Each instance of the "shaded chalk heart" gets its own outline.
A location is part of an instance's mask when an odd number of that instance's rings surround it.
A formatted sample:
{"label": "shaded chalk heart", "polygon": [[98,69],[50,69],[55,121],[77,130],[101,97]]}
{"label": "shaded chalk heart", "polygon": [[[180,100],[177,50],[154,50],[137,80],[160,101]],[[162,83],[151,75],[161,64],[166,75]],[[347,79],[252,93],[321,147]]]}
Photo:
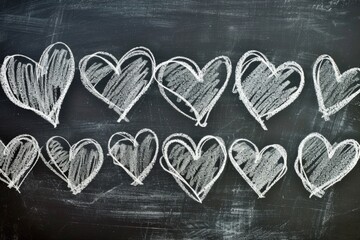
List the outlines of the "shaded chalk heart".
{"label": "shaded chalk heart", "polygon": [[341,74],[334,60],[330,56],[326,55],[321,55],[315,62],[313,68],[313,77],[316,94],[319,106],[319,111],[322,113],[325,120],[329,120],[329,116],[334,114],[346,105],[355,97],[360,93],[360,68],[352,68]]}
{"label": "shaded chalk heart", "polygon": [[55,127],[59,124],[59,114],[63,100],[71,84],[75,70],[75,64],[73,55],[69,47],[65,43],[58,42],[46,48],[42,54],[38,63],[31,59],[23,55],[18,54],[6,57],[1,68],[1,84],[7,97],[15,104],[20,107],[26,109],[31,110],[48,121]]}
{"label": "shaded chalk heart", "polygon": [[137,133],[135,137],[125,132],[119,132],[112,135],[108,142],[108,151],[113,160],[114,164],[119,166],[125,170],[125,171],[134,181],[131,185],[135,186],[139,185],[143,185],[143,181],[149,173],[153,167],[156,161],[159,147],[158,136],[151,130],[146,128],[141,130]]}
{"label": "shaded chalk heart", "polygon": [[154,57],[149,49],[142,47],[136,47],[127,52],[119,61],[111,54],[104,52],[99,52],[83,57],[79,64],[80,73],[84,86],[94,95],[109,105],[114,111],[120,115],[118,122],[124,119],[127,121],[126,116],[132,107],[148,89],[153,81],[152,77],[156,65]]}
{"label": "shaded chalk heart", "polygon": [[46,146],[46,150],[49,160],[42,157],[45,164],[58,176],[67,183],[73,194],[78,194],[90,183],[97,174],[103,163],[104,156],[101,146],[94,139],[83,139],[70,147],[70,145],[67,140],[59,136],[54,136],[47,141]]}
{"label": "shaded chalk heart", "polygon": [[172,175],[176,181],[186,194],[196,201],[202,203],[214,183],[220,176],[224,169],[226,163],[227,155],[226,149],[223,141],[221,138],[209,135],[202,138],[197,146],[190,137],[184,134],[178,134],[176,133],[171,135],[164,141],[162,151],[164,156],[160,159],[160,163],[163,169]]}
{"label": "shaded chalk heart", "polygon": [[301,179],[304,186],[310,193],[310,197],[314,195],[321,198],[325,192],[325,190],[333,185],[347,175],[355,166],[360,156],[360,146],[357,141],[350,139],[332,145],[327,141],[325,137],[318,133],[311,133],[299,144],[298,155],[295,164],[295,170],[297,174]]}
{"label": "shaded chalk heart", "polygon": [[263,118],[267,120],[291,104],[300,94],[304,85],[304,74],[300,65],[294,62],[289,61],[282,64],[276,68],[262,53],[252,50],[245,53],[240,59],[236,67],[235,80],[235,84],[233,90],[234,93],[238,92],[240,99],[253,117],[258,121],[264,130],[267,130]]}
{"label": "shaded chalk heart", "polygon": [[251,141],[244,139],[238,139],[229,147],[229,157],[232,163],[235,168],[254,191],[258,194],[259,198],[264,198],[266,193],[268,192],[273,185],[283,177],[287,170],[287,155],[286,151],[282,146],[275,144],[266,146],[259,152],[258,148]]}
{"label": "shaded chalk heart", "polygon": [[10,188],[14,187],[18,192],[21,185],[31,170],[35,165],[39,157],[40,153],[40,149],[37,142],[35,138],[29,135],[23,134],[25,135],[20,135],[14,138],[6,145],[0,140],[0,180],[8,184],[9,189]]}
{"label": "shaded chalk heart", "polygon": [[229,80],[232,69],[230,58],[224,56],[220,56],[210,61],[201,70],[194,61],[184,57],[175,57],[158,65],[156,69],[155,79],[158,83],[159,89],[166,101],[174,108],[185,116],[195,121],[198,126],[205,127],[207,124],[207,120],[211,111],[225,89]]}

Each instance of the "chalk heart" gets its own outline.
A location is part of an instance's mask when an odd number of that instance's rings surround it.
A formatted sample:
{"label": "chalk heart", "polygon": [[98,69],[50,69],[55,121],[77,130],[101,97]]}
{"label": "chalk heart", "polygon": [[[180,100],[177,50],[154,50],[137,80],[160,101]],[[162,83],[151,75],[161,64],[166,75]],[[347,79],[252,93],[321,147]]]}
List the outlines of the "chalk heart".
{"label": "chalk heart", "polygon": [[341,180],[355,167],[360,155],[360,146],[357,141],[350,139],[331,145],[325,137],[318,133],[313,133],[309,135],[300,143],[298,151],[298,156],[295,162],[295,171],[300,178],[306,190],[310,192],[310,197],[314,195],[320,198],[324,195],[325,190]]}
{"label": "chalk heart", "polygon": [[93,179],[97,174],[103,163],[104,156],[101,146],[94,139],[83,139],[71,146],[67,140],[59,136],[54,136],[47,141],[46,146],[46,150],[49,160],[42,158],[45,164],[57,175],[66,182],[74,195],[80,193]]}
{"label": "chalk heart", "polygon": [[236,67],[235,78],[235,84],[233,90],[234,93],[238,93],[240,99],[253,117],[258,121],[264,130],[268,130],[263,119],[268,120],[276,114],[290,105],[300,94],[303,88],[305,80],[303,71],[300,65],[295,62],[289,61],[282,64],[276,68],[263,54],[254,50],[252,50],[245,53],[240,59]]}
{"label": "chalk heart", "polygon": [[158,65],[156,69],[155,79],[158,83],[160,92],[168,103],[179,112],[190,119],[196,121],[196,125],[203,127],[207,126],[207,120],[211,111],[225,89],[231,75],[232,68],[230,59],[225,56],[220,56],[210,61],[201,69],[199,67],[194,61],[184,57],[175,57]]}
{"label": "chalk heart", "polygon": [[124,132],[119,132],[112,135],[108,142],[108,151],[113,160],[114,164],[119,166],[133,179],[133,183],[131,185],[135,186],[139,185],[143,185],[143,181],[150,172],[154,165],[156,161],[158,153],[159,148],[159,144],[157,135],[152,130],[148,129],[142,129],[134,137],[128,133]]}
{"label": "chalk heart", "polygon": [[58,42],[51,45],[45,49],[40,58],[39,63],[26,56],[18,54],[6,57],[1,68],[1,84],[7,97],[15,104],[20,107],[34,112],[49,122],[55,127],[59,124],[59,114],[62,103],[74,77],[75,69],[75,64],[73,55],[69,47],[65,43]]}
{"label": "chalk heart", "polygon": [[36,163],[39,157],[40,149],[36,140],[36,139],[29,135],[19,135],[11,140],[6,146],[1,140],[0,143],[0,180],[8,184],[8,188],[15,188],[18,192],[21,185],[28,174]]}
{"label": "chalk heart", "polygon": [[275,144],[266,146],[260,152],[255,144],[248,140],[244,139],[238,139],[229,147],[229,158],[235,168],[244,179],[257,194],[258,194],[259,198],[264,198],[266,193],[271,189],[271,187],[283,177],[287,170],[287,155],[286,151],[282,146]]}
{"label": "chalk heart", "polygon": [[136,47],[129,51],[118,60],[111,54],[104,52],[98,52],[88,55],[81,59],[79,66],[82,82],[88,91],[103,101],[120,116],[117,121],[119,122],[123,120],[128,121],[126,117],[127,114],[131,109],[145,93],[153,82],[153,76],[156,63],[153,55],[150,50],[144,47]]}
{"label": "chalk heart", "polygon": [[204,136],[197,145],[194,142],[190,137],[184,134],[173,134],[164,141],[163,148],[163,158],[160,159],[160,163],[163,169],[172,175],[176,181],[186,194],[196,201],[202,203],[208,193],[223,171],[226,163],[227,154],[224,142],[221,138],[213,136]]}
{"label": "chalk heart", "polygon": [[313,77],[316,93],[317,98],[319,106],[319,111],[322,113],[325,120],[329,120],[329,116],[334,114],[344,107],[354,98],[360,93],[360,68],[353,68],[348,70],[341,74],[334,60],[330,56],[326,55],[321,55],[314,64],[313,69]]}

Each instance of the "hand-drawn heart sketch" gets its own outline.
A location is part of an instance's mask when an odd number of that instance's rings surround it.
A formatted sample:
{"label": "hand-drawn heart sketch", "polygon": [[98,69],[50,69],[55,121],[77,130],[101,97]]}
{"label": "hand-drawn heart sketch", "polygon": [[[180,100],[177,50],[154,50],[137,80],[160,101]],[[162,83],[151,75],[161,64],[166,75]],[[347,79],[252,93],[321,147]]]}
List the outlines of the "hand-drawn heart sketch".
{"label": "hand-drawn heart sketch", "polygon": [[38,143],[34,137],[27,134],[23,134],[18,136],[14,138],[6,145],[0,140],[0,180],[7,184],[8,184],[8,188],[15,188],[19,192],[20,192],[19,188],[36,163],[39,158],[40,153],[40,149]]}
{"label": "hand-drawn heart sketch", "polygon": [[[150,172],[154,165],[156,161],[158,153],[159,147],[159,143],[157,135],[150,129],[144,128],[137,133],[135,137],[125,132],[117,132],[111,136],[108,142],[108,150],[109,154],[112,158],[114,164],[119,166],[125,170],[125,171],[134,181],[131,185],[135,186],[139,185],[143,185],[143,181]],[[114,144],[113,141],[117,141]]]}
{"label": "hand-drawn heart sketch", "polygon": [[321,55],[315,62],[313,68],[313,77],[316,94],[319,106],[319,111],[322,113],[325,120],[329,120],[329,116],[334,114],[345,106],[354,98],[360,93],[360,68],[352,68],[341,74],[334,60],[330,56],[326,55]]}
{"label": "hand-drawn heart sketch", "polygon": [[18,54],[6,57],[2,66],[0,80],[4,91],[8,98],[16,105],[20,107],[34,112],[52,124],[55,128],[59,123],[59,114],[61,105],[74,77],[75,69],[75,64],[73,55],[69,47],[65,44],[61,42],[57,42],[47,47],[42,54],[38,63],[26,56]]}
{"label": "hand-drawn heart sketch", "polygon": [[154,57],[150,50],[144,47],[136,47],[127,52],[119,61],[112,55],[105,52],[98,52],[84,57],[80,60],[79,65],[80,72],[83,84],[91,93],[109,105],[110,108],[120,115],[118,122],[123,120],[128,121],[126,115],[139,99],[149,88],[153,81],[153,75],[155,70],[156,64]]}
{"label": "hand-drawn heart sketch", "polygon": [[273,64],[269,62],[265,55],[260,52],[252,50],[245,53],[240,59],[236,66],[235,79],[235,84],[233,90],[234,93],[238,92],[240,99],[253,117],[258,121],[264,130],[268,130],[262,118],[268,120],[276,114],[291,104],[300,94],[303,88],[305,80],[303,71],[300,65],[292,61],[285,62],[276,68]]}
{"label": "hand-drawn heart sketch", "polygon": [[325,137],[318,133],[311,133],[299,144],[298,155],[294,165],[296,173],[300,178],[306,190],[310,192],[310,198],[314,195],[320,198],[324,195],[325,190],[341,180],[355,167],[360,155],[360,146],[358,142],[352,139],[345,140],[341,142],[331,145]]}
{"label": "hand-drawn heart sketch", "polygon": [[230,147],[228,153],[230,160],[235,168],[244,179],[257,194],[258,194],[259,198],[264,198],[266,193],[270,190],[270,188],[284,176],[287,170],[287,154],[285,149],[281,146],[277,144],[269,145],[263,148],[260,152],[255,144],[246,139],[236,139]]}
{"label": "hand-drawn heart sketch", "polygon": [[231,60],[225,56],[220,56],[210,61],[201,69],[198,66],[194,61],[184,57],[175,57],[158,65],[155,72],[154,77],[158,84],[160,92],[167,102],[174,108],[185,116],[195,121],[198,126],[205,127],[207,124],[207,120],[211,111],[225,89],[228,83],[232,70]]}
{"label": "hand-drawn heart sketch", "polygon": [[176,181],[186,194],[196,201],[202,203],[211,188],[220,176],[225,167],[227,156],[225,144],[221,138],[209,135],[203,137],[197,145],[194,142],[187,134],[176,133],[171,135],[164,141],[162,150],[163,156],[160,160],[160,164],[164,170],[172,175]]}
{"label": "hand-drawn heart sketch", "polygon": [[103,163],[104,158],[102,149],[99,143],[92,139],[83,139],[71,146],[67,140],[59,136],[54,136],[47,141],[46,146],[46,152],[49,158],[49,160],[42,156],[41,157],[44,163],[58,176],[68,184],[68,186],[74,195],[80,193],[93,179],[97,174]]}
{"label": "hand-drawn heart sketch", "polygon": [[37,142],[35,138],[29,135],[25,134],[24,135],[20,135],[14,138],[5,146],[1,140],[0,143],[0,180],[7,184],[9,188],[15,188],[18,192],[21,185],[27,176],[35,165],[39,157],[40,153],[40,149]]}

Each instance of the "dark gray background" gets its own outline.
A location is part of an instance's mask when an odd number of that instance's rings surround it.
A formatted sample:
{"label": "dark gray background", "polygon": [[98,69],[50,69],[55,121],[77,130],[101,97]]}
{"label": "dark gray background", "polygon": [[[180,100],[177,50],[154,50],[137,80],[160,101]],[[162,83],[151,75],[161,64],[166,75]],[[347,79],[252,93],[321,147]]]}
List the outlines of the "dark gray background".
{"label": "dark gray background", "polygon": [[197,141],[206,134],[222,136],[228,148],[236,138],[249,138],[261,148],[270,143],[280,143],[288,152],[288,172],[268,193],[266,199],[258,199],[256,195],[229,163],[202,204],[195,202],[182,191],[171,176],[162,170],[158,163],[146,179],[144,186],[132,187],[130,178],[107,157],[101,170],[92,183],[79,195],[73,196],[67,188],[66,184],[39,161],[23,184],[20,194],[0,183],[0,239],[16,238],[39,239],[91,239],[95,238],[140,239],[204,238],[265,239],[354,239],[360,237],[360,170],[359,165],[342,181],[328,190],[322,199],[310,198],[293,169],[299,143],[310,132],[321,132],[332,142],[350,138],[360,140],[360,102],[358,97],[325,123],[319,113],[311,76],[312,64],[319,55],[325,53],[333,57],[342,71],[360,65],[360,2],[339,0],[325,1],[300,1],[296,0],[270,1],[157,1],[118,1],[114,0],[60,1],[41,0],[27,1],[1,0],[0,5],[0,60],[9,55],[20,53],[38,60],[43,50],[53,42],[62,41],[68,44],[74,53],[76,64],[84,56],[100,50],[109,52],[118,58],[133,47],[142,45],[151,49],[158,63],[178,55],[191,58],[201,66],[218,55],[230,56],[234,67],[244,52],[253,49],[261,51],[276,65],[289,60],[297,61],[305,71],[306,82],[303,92],[294,103],[267,122],[269,131],[263,131],[231,90],[234,80],[234,73],[227,88],[213,110],[206,128],[195,127],[193,122],[174,110],[161,96],[155,83],[127,115],[131,123],[116,123],[117,115],[82,86],[78,70],[60,111],[60,125],[56,129],[33,112],[21,109],[10,102],[0,90],[0,137],[5,143],[19,134],[28,133],[36,137],[41,146],[53,135],[61,135],[73,143],[85,137],[96,138],[106,151],[107,139],[116,131],[127,131],[132,134],[145,127],[153,129],[162,141],[169,135],[176,132],[187,133]]}

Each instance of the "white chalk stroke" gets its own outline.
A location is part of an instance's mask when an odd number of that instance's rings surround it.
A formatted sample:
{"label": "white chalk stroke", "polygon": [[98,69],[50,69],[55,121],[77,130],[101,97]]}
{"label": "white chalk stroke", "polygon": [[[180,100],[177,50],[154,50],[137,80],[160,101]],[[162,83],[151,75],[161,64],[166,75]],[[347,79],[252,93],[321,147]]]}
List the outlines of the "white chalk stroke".
{"label": "white chalk stroke", "polygon": [[58,176],[65,181],[72,192],[75,195],[81,192],[95,177],[102,166],[104,158],[102,149],[99,143],[92,139],[83,139],[71,146],[67,140],[59,136],[54,136],[47,141],[46,146],[46,152],[49,159],[47,159],[43,156],[41,156],[44,163]]}
{"label": "white chalk stroke", "polygon": [[34,112],[49,122],[55,127],[59,124],[59,114],[63,100],[70,86],[74,76],[75,70],[75,64],[73,55],[69,47],[60,41],[51,45],[45,49],[40,58],[39,63],[26,56],[18,54],[6,57],[1,68],[1,74],[0,78],[3,89],[8,98],[15,104],[20,107]]}
{"label": "white chalk stroke", "polygon": [[313,77],[316,94],[319,106],[319,110],[323,115],[323,117],[326,121],[329,120],[329,116],[334,114],[345,106],[354,98],[360,93],[360,68],[353,68],[348,70],[341,74],[334,60],[330,56],[326,55],[321,55],[315,62],[313,68]]}
{"label": "white chalk stroke", "polygon": [[272,186],[284,176],[287,170],[287,154],[285,149],[281,146],[277,144],[268,145],[260,151],[254,143],[246,139],[237,139],[231,145],[228,152],[229,158],[235,168],[244,179],[260,198],[264,198],[266,193],[270,190]]}
{"label": "white chalk stroke", "polygon": [[296,173],[300,178],[306,190],[310,192],[310,198],[314,195],[320,198],[324,195],[325,190],[341,180],[355,167],[360,155],[360,146],[357,141],[350,139],[331,145],[325,137],[318,133],[311,133],[299,144],[298,155],[294,165]]}
{"label": "white chalk stroke", "polygon": [[205,127],[207,124],[207,120],[212,109],[224,91],[228,83],[232,70],[231,60],[225,56],[220,56],[208,62],[201,70],[193,60],[183,57],[175,57],[158,65],[155,72],[154,77],[158,84],[160,92],[167,102],[174,108],[185,116],[195,121],[197,126]]}
{"label": "white chalk stroke", "polygon": [[0,180],[7,184],[9,188],[15,188],[19,192],[19,188],[38,160],[40,153],[40,149],[37,142],[35,138],[29,135],[25,134],[24,135],[20,135],[14,138],[6,145],[0,140]]}
{"label": "white chalk stroke", "polygon": [[160,164],[164,170],[172,175],[176,181],[186,194],[196,201],[202,203],[211,188],[218,178],[219,178],[225,167],[227,156],[225,144],[221,138],[209,135],[203,137],[197,145],[195,143],[187,134],[176,133],[171,135],[164,141],[162,150],[163,156],[160,160]]}
{"label": "white chalk stroke", "polygon": [[264,130],[268,130],[263,119],[268,120],[276,114],[291,104],[300,94],[304,85],[304,73],[300,65],[292,61],[285,62],[276,68],[262,53],[254,50],[252,50],[245,53],[240,59],[236,66],[235,79],[235,84],[233,90],[234,93],[238,93],[240,99],[253,117],[258,121]]}
{"label": "white chalk stroke", "polygon": [[133,179],[133,183],[131,185],[135,186],[139,185],[143,185],[143,181],[150,172],[154,165],[156,161],[158,153],[159,147],[159,143],[157,135],[150,129],[144,128],[137,133],[135,137],[125,132],[118,132],[112,135],[108,142],[108,150],[109,154],[112,158],[114,164],[119,166]]}
{"label": "white chalk stroke", "polygon": [[153,81],[153,76],[156,64],[154,57],[150,50],[144,47],[136,47],[129,51],[118,60],[111,54],[104,52],[99,52],[83,57],[79,63],[79,67],[82,81],[85,87],[94,95],[109,105],[109,108],[113,109],[120,116],[117,121],[119,122],[123,120],[128,121],[126,117],[127,114],[140,98],[149,88]]}

